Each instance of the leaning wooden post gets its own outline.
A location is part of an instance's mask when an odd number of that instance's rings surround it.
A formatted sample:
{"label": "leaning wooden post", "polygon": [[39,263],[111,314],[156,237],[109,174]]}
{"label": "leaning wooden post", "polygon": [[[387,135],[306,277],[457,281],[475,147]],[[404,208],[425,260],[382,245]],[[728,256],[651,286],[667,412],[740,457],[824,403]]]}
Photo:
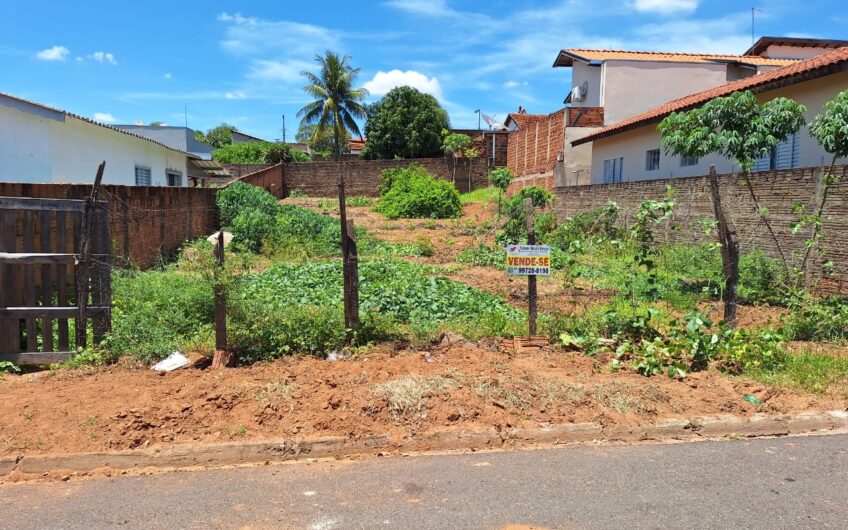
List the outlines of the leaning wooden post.
{"label": "leaning wooden post", "polygon": [[215,341],[215,351],[212,366],[213,369],[220,369],[232,365],[233,355],[227,348],[226,313],[226,297],[225,288],[221,277],[224,273],[224,261],[225,257],[224,246],[224,231],[223,227],[219,230],[214,251],[215,261],[214,281]]}
{"label": "leaning wooden post", "polygon": [[357,246],[355,236],[354,220],[347,220],[345,235],[348,246],[348,252],[345,283],[345,322],[346,328],[354,332],[359,328],[358,264],[358,259]]}
{"label": "leaning wooden post", "polygon": [[80,247],[80,254],[76,259],[77,317],[75,321],[75,341],[78,349],[85,348],[87,341],[87,307],[91,274],[90,256],[91,252],[91,237],[94,208],[105,168],[105,161],[101,161],[98,167],[93,186],[89,196],[85,201],[81,228]]}
{"label": "leaning wooden post", "polygon": [[[537,332],[537,283],[536,275],[532,274],[528,276],[528,305],[529,334],[532,338]],[[534,222],[534,206],[531,198],[525,198],[525,213],[528,245],[536,245],[536,238]]]}
{"label": "leaning wooden post", "polygon": [[724,319],[728,327],[733,328],[735,325],[737,305],[737,286],[739,278],[739,243],[735,240],[734,233],[730,228],[721,203],[720,189],[714,164],[710,165],[709,178],[712,199],[717,226],[718,239],[720,244],[725,282],[722,298],[724,302]]}

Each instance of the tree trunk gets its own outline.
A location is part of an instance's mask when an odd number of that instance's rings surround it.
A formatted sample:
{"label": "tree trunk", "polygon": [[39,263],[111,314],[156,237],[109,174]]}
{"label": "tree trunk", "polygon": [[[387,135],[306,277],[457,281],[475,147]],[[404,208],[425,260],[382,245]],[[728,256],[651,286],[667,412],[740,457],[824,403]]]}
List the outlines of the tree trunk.
{"label": "tree trunk", "polygon": [[715,166],[711,164],[709,175],[712,199],[717,226],[718,239],[721,246],[721,253],[725,283],[722,297],[724,304],[724,319],[729,328],[735,327],[736,311],[738,302],[736,290],[739,278],[739,244],[734,238],[734,233],[730,229],[721,202],[720,191]]}

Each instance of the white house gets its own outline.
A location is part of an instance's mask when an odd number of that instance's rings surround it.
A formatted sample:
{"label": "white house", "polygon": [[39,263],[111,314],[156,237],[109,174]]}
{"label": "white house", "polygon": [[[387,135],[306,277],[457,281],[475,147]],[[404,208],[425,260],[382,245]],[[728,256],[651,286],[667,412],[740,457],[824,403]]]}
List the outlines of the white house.
{"label": "white house", "polygon": [[[719,173],[737,170],[729,159],[714,155],[701,159],[668,155],[661,147],[657,124],[674,111],[685,111],[699,106],[715,98],[746,90],[756,93],[759,101],[763,102],[779,97],[791,98],[808,108],[805,115],[808,125],[821,111],[823,104],[848,88],[848,46],[816,55],[808,59],[673,100],[600,129],[571,142],[573,146],[592,144],[591,184],[705,175],[713,163]],[[755,170],[785,169],[820,166],[831,159],[811,136],[806,125],[797,133],[780,144],[770,155],[757,162]]]}
{"label": "white house", "polygon": [[172,148],[160,142],[74,114],[0,92],[0,181],[32,183],[92,183],[99,163],[106,160],[103,184],[159,186],[185,186],[205,179],[205,173],[190,162],[196,157],[184,151]]}

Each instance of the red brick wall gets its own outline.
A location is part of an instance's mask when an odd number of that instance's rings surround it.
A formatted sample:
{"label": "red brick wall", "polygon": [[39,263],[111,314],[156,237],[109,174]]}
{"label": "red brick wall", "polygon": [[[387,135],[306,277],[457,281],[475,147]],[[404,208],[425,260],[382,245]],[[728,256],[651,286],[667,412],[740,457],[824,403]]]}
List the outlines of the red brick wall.
{"label": "red brick wall", "polygon": [[[207,236],[217,230],[218,220],[214,188],[164,187],[146,187],[103,185],[98,199],[107,201],[109,210],[109,227],[115,266],[131,264],[144,268],[152,267],[163,257],[170,257],[185,241]],[[89,197],[91,186],[87,185],[0,183],[0,196],[72,199],[83,199]]]}
{"label": "red brick wall", "polygon": [[253,173],[247,174],[236,180],[238,180],[256,186],[261,187],[273,195],[278,198],[286,198],[288,194],[283,176],[284,169],[282,164],[277,164],[258,171]]}
{"label": "red brick wall", "polygon": [[494,136],[494,148],[495,154],[494,167],[501,167],[507,165],[508,145],[510,133],[503,131],[481,131],[474,129],[456,129],[451,132],[466,134],[472,138],[472,146],[478,150],[480,158],[491,158],[492,146]]}
{"label": "red brick wall", "polygon": [[[673,223],[677,229],[665,231],[661,237],[666,242],[692,242],[706,239],[714,240],[714,236],[706,236],[698,222],[702,220],[713,220],[714,216],[707,177],[696,177],[599,185],[572,186],[556,188],[558,218],[562,218],[604,206],[610,201],[615,201],[621,209],[622,222],[626,225],[632,223],[633,215],[643,200],[664,198],[667,184],[676,190],[676,205]],[[793,235],[790,225],[798,220],[799,215],[793,211],[797,202],[803,204],[807,211],[813,211],[817,190],[814,167],[758,173],[751,181],[762,206],[768,208],[768,216],[784,254],[795,264],[803,252],[805,240],[809,238],[809,229]],[[824,213],[828,218],[824,221],[822,245],[826,250],[825,260],[832,260],[836,269],[832,276],[823,276],[820,261],[810,270],[818,279],[820,292],[848,294],[848,180],[844,179],[848,171],[848,166],[839,166],[835,172],[843,177],[841,183],[831,188]],[[756,211],[743,178],[736,174],[720,176],[722,203],[735,227],[743,253],[757,249],[776,259],[779,254],[774,242]]]}
{"label": "red brick wall", "polygon": [[552,173],[558,152],[563,149],[564,135],[564,120],[567,109],[562,109],[509,134],[507,166],[515,175],[520,177],[530,175]]}
{"label": "red brick wall", "polygon": [[[450,179],[453,161],[445,158],[430,158],[428,159],[402,160],[356,160],[342,163],[341,167],[332,161],[316,161],[304,163],[284,164],[284,188],[289,191],[297,189],[309,196],[320,197],[335,197],[338,192],[337,182],[340,169],[345,172],[346,191],[349,196],[358,195],[375,197],[379,195],[379,174],[386,169],[417,164],[423,166],[432,174],[443,179]],[[456,186],[462,192],[469,190],[469,175],[471,182],[471,190],[488,186],[487,167],[485,158],[457,159]]]}

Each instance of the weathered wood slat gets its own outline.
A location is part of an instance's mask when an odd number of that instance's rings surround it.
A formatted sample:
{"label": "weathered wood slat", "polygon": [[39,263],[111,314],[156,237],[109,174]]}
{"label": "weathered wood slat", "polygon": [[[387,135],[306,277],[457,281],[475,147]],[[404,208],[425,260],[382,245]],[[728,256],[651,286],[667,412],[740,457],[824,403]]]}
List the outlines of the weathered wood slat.
{"label": "weathered wood slat", "polygon": [[[27,253],[29,252],[18,253],[0,252],[0,264],[73,264],[77,258],[76,254],[45,253]],[[102,260],[108,257],[108,255],[100,254],[95,254],[91,256],[94,259]]]}
{"label": "weathered wood slat", "polygon": [[[17,319],[34,318],[75,318],[78,310],[76,307],[0,307],[0,318],[13,318]],[[110,308],[101,306],[90,306],[86,308],[86,315],[99,315],[105,312],[108,312]]]}
{"label": "weathered wood slat", "polygon": [[[0,339],[0,346],[4,352],[17,353],[20,349],[20,339],[19,320],[15,317],[9,314],[3,335]],[[17,211],[6,211],[2,228],[3,250],[10,252],[17,252]],[[3,303],[8,306],[15,305],[20,301],[16,275],[16,267],[10,264],[5,266],[4,275],[4,289]]]}
{"label": "weathered wood slat", "polygon": [[8,361],[20,365],[41,365],[65,362],[71,358],[72,352],[64,351],[62,352],[43,352],[21,353],[0,353],[0,361]]}
{"label": "weathered wood slat", "polygon": [[[35,214],[37,213],[30,210],[23,210],[22,237],[22,250],[26,253],[32,253],[35,248]],[[30,266],[23,267],[24,287],[23,291],[25,304],[29,306],[36,306],[36,298],[35,268]],[[35,318],[27,318],[25,323],[26,333],[26,352],[32,352],[37,351],[37,322]]]}
{"label": "weathered wood slat", "polygon": [[[52,218],[53,211],[43,209],[39,211],[40,241],[42,254],[43,253],[52,251],[51,244]],[[52,264],[46,263],[41,265],[41,302],[44,307],[52,306],[53,300]],[[53,321],[48,314],[43,318],[42,325],[42,352],[53,352]]]}
{"label": "weathered wood slat", "polygon": [[85,200],[58,199],[36,198],[12,197],[0,197],[0,209],[11,210],[30,210],[73,211],[83,211]]}
{"label": "weathered wood slat", "polygon": [[[58,253],[64,253],[68,252],[67,231],[67,212],[60,211],[56,213],[56,246],[54,250]],[[68,305],[67,287],[68,281],[66,264],[57,264],[57,305],[61,307]],[[69,326],[68,319],[58,319],[58,349],[66,352],[69,348]]]}

